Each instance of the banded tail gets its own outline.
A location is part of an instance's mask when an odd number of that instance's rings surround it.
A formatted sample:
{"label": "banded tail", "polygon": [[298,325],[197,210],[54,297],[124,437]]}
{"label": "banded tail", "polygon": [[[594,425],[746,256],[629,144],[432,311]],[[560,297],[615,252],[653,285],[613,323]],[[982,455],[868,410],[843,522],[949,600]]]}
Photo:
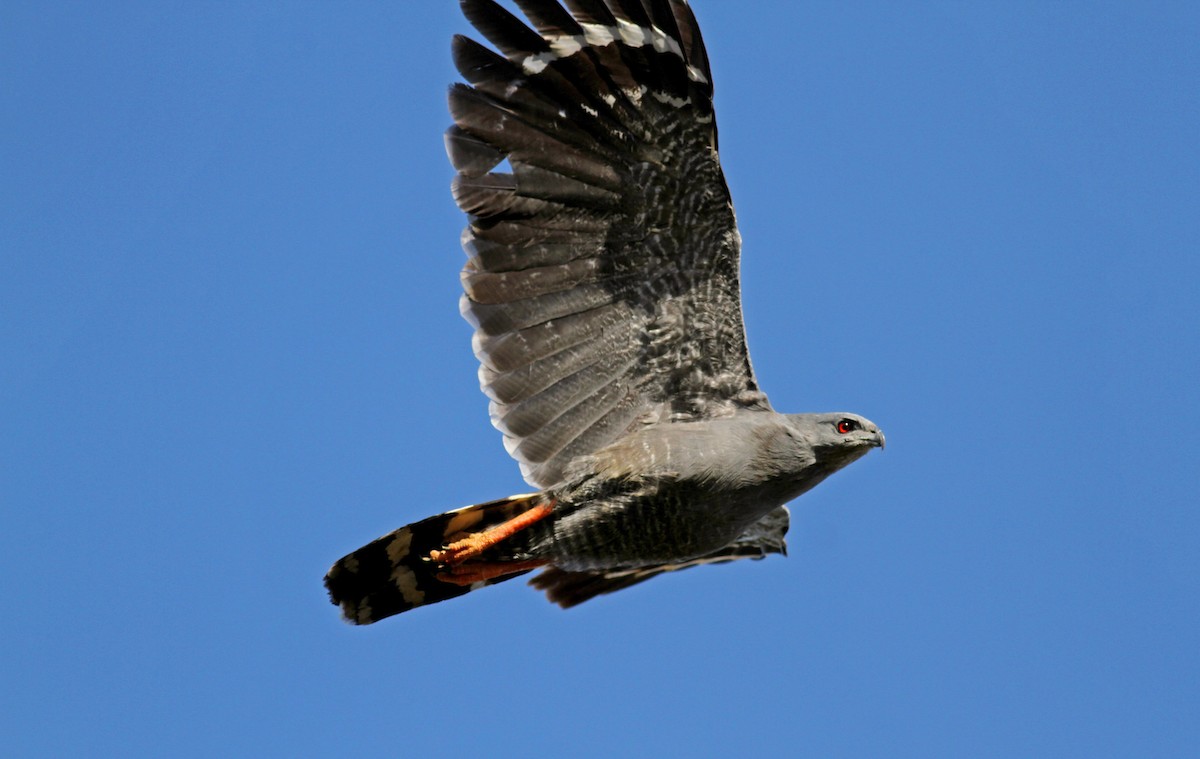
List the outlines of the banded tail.
{"label": "banded tail", "polygon": [[446,579],[446,568],[430,558],[431,552],[440,551],[464,534],[477,534],[507,522],[540,506],[542,495],[536,493],[511,496],[503,499],[469,506],[433,516],[398,529],[354,551],[336,562],[324,578],[333,604],[339,605],[346,620],[355,624],[369,624],[399,613],[460,596],[482,587],[511,579],[531,570],[524,568],[467,584]]}

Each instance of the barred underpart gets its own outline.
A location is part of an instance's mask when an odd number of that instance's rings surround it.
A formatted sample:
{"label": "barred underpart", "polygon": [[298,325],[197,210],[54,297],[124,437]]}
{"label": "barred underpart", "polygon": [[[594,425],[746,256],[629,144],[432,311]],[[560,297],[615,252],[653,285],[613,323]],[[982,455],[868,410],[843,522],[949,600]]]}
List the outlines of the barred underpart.
{"label": "barred underpart", "polygon": [[725,563],[743,558],[759,560],[770,554],[786,554],[785,536],[789,526],[790,516],[786,506],[780,506],[753,525],[737,540],[716,552],[691,560],[620,570],[569,571],[554,567],[546,569],[529,581],[530,585],[545,592],[549,600],[564,608],[569,608],[602,594],[606,594],[627,588],[666,573],[703,565]]}

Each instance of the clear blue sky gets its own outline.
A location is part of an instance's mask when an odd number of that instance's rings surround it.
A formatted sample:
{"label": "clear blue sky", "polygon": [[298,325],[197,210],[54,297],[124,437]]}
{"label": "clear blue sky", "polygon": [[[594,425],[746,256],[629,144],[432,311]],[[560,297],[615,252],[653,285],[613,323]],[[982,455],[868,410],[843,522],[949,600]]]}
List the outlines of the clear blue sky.
{"label": "clear blue sky", "polygon": [[426,514],[527,489],[490,425],[457,301],[461,216],[452,203],[442,141],[451,34],[468,30],[454,3],[8,3],[0,8],[0,525],[0,745],[7,756],[622,756],[1016,757],[1190,756],[1200,744],[1200,402],[1200,12],[1193,3],[838,3],[695,1],[714,68],[722,153],[744,236],[744,292],[750,344],[761,383],[781,411],[855,410],[880,423],[890,444],[795,503],[789,558],[689,571],[563,612],[519,581],[359,630],[340,622],[320,583],[330,562],[369,539]]}

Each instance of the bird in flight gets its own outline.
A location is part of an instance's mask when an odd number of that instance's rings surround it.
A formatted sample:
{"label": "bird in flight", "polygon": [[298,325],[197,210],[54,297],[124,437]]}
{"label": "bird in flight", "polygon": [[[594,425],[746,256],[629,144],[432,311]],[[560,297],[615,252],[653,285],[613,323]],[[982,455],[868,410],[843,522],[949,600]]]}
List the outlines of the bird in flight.
{"label": "bird in flight", "polygon": [[491,0],[461,0],[463,14],[495,50],[461,35],[452,40],[453,59],[465,82],[452,85],[446,148],[455,171],[453,197],[470,221],[464,232],[461,311],[474,327],[473,346],[493,422],[533,491],[425,518],[386,535],[336,561],[324,580],[332,600],[351,623],[366,624],[540,569],[530,583],[564,608],[688,566],[784,553],[789,502],[885,441],[878,426],[853,413],[777,414],[755,380],[747,351],[739,288],[740,235],[718,157],[711,70],[696,20],[686,0],[565,0],[515,0],[529,25]]}

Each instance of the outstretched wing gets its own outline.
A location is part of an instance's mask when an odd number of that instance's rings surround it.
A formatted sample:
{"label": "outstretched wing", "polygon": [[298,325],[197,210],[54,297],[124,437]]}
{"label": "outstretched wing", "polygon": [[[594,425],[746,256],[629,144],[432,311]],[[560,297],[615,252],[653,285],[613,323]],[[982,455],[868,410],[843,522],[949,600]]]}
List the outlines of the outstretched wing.
{"label": "outstretched wing", "polygon": [[475,326],[474,347],[494,422],[529,483],[545,488],[558,482],[569,462],[610,443],[635,424],[721,416],[739,408],[770,408],[754,379],[746,348],[738,281],[739,238],[729,194],[718,160],[710,70],[696,21],[684,0],[567,0],[568,12],[554,0],[516,0],[536,32],[491,0],[461,0],[465,16],[502,54],[459,35],[452,44],[456,66],[468,83],[451,87],[450,106],[455,124],[447,133],[447,150],[457,174],[453,187],[456,202],[471,218],[462,241],[469,258],[463,272],[462,312]]}

